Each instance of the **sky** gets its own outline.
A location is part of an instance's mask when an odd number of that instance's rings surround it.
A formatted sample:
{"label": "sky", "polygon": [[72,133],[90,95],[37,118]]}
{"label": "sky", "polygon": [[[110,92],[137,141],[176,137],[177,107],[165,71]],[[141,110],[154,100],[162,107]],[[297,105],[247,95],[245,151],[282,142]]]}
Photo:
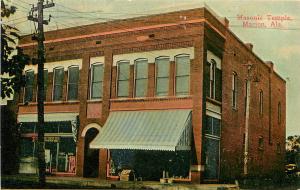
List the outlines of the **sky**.
{"label": "sky", "polygon": [[[300,0],[296,1],[277,1],[273,0],[263,1],[233,1],[225,0],[221,1],[213,0],[208,1],[192,0],[54,0],[55,6],[51,8],[46,9],[44,14],[46,19],[51,13],[51,19],[50,24],[45,26],[45,31],[65,28],[80,25],[84,25],[116,19],[134,17],[193,8],[207,6],[215,12],[218,16],[225,17],[230,21],[229,28],[244,42],[248,42],[254,45],[253,51],[264,61],[273,61],[276,72],[286,80],[287,92],[287,131],[286,129],[287,136],[292,135],[300,135],[300,116],[299,112],[300,108],[300,35]],[[17,12],[7,21],[3,21],[4,23],[14,25],[19,29],[22,35],[33,33],[35,31],[35,27],[33,23],[27,20],[27,16],[32,4],[36,4],[37,0],[4,0],[8,3],[17,7]],[[244,20],[240,20],[241,17],[245,19],[251,19],[252,27],[245,25]]]}

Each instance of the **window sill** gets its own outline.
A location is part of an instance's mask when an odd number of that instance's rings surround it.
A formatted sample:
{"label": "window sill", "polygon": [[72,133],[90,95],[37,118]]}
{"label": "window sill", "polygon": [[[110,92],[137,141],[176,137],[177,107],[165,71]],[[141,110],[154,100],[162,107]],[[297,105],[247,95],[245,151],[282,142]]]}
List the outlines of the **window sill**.
{"label": "window sill", "polygon": [[219,101],[214,99],[207,96],[206,99],[207,100],[212,103],[219,105],[222,105],[222,102]]}
{"label": "window sill", "polygon": [[188,99],[192,97],[192,96],[188,95],[190,96],[171,96],[155,97],[143,97],[133,98],[135,97],[131,98],[118,98],[110,99],[111,102],[116,102],[133,101],[144,101],[161,100],[169,100],[184,99]]}
{"label": "window sill", "polygon": [[264,148],[260,147],[257,149],[260,151],[264,151]]}
{"label": "window sill", "polygon": [[104,100],[100,99],[89,99],[88,98],[87,103],[103,102],[102,101]]}
{"label": "window sill", "polygon": [[238,111],[237,107],[232,107],[232,110],[237,112]]}
{"label": "window sill", "polygon": [[[44,102],[44,105],[59,104],[76,104],[80,102],[79,100],[74,100],[70,101],[56,101]],[[17,105],[22,106],[35,106],[39,104],[36,102],[31,102],[26,104],[24,103],[20,103]]]}

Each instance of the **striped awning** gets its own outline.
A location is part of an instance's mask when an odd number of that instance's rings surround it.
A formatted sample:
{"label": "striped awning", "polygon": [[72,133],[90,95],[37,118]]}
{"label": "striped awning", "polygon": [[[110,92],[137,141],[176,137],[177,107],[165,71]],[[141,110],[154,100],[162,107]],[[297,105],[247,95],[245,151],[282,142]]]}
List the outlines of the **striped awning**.
{"label": "striped awning", "polygon": [[100,132],[90,144],[90,148],[101,149],[99,148],[112,149],[125,149],[148,150],[162,150],[166,151],[185,150],[190,150],[191,138],[191,110],[165,110],[163,111],[127,111],[111,112],[103,128]]}
{"label": "striped awning", "polygon": [[[78,113],[47,113],[45,114],[44,115],[44,120],[45,122],[62,121],[76,121],[76,115],[77,117]],[[18,122],[38,122],[38,115],[36,114],[19,114],[18,117]]]}

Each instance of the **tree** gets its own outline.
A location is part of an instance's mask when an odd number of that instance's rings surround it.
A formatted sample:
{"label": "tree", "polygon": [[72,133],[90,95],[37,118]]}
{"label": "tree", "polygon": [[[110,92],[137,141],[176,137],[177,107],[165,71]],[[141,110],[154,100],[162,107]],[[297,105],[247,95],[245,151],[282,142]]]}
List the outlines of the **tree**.
{"label": "tree", "polygon": [[296,160],[297,154],[300,154],[300,136],[298,135],[293,135],[295,136],[290,136],[287,138],[286,147],[286,159],[287,163],[296,163]]}
{"label": "tree", "polygon": [[[21,88],[21,87],[25,85],[25,81],[23,75],[22,75],[25,65],[29,63],[29,56],[25,55],[20,48],[17,47],[17,42],[20,37],[16,28],[7,24],[2,23],[1,26],[1,96],[3,99],[13,97],[16,99]],[[18,170],[18,145],[19,143],[17,121],[16,117],[17,109],[16,103],[13,101],[8,101],[6,105],[1,105],[1,154],[1,169],[1,173],[6,174],[16,173]],[[12,6],[6,6],[3,0],[1,0],[1,18],[8,18],[16,12],[16,7]]]}
{"label": "tree", "polygon": [[[22,75],[23,70],[25,65],[29,63],[29,56],[24,54],[21,48],[16,47],[17,42],[20,38],[20,35],[18,33],[19,30],[16,28],[7,24],[1,24],[1,96],[4,100],[4,98],[13,96],[13,92],[18,93],[22,87],[25,83],[24,77]],[[1,0],[1,18],[7,18],[11,15],[15,13],[17,7],[11,6],[6,6],[3,0]]]}

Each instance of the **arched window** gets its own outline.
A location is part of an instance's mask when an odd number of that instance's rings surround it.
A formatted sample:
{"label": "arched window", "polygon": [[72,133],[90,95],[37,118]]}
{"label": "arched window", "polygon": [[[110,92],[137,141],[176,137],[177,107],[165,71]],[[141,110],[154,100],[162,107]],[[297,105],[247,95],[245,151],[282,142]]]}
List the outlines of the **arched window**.
{"label": "arched window", "polygon": [[24,95],[24,100],[25,104],[27,102],[31,102],[32,100],[33,95],[33,91],[34,75],[34,71],[32,70],[27,70],[29,71],[25,71],[26,82],[25,86]]}
{"label": "arched window", "polygon": [[262,115],[263,115],[263,92],[264,91],[260,90],[259,97],[259,114]]}
{"label": "arched window", "polygon": [[146,59],[139,59],[135,60],[134,66],[135,68],[135,97],[144,97],[147,95],[148,79],[148,60]]}
{"label": "arched window", "polygon": [[[44,98],[43,96],[44,101],[47,101],[47,94],[48,80],[48,69],[46,68],[44,68]],[[37,90],[37,94],[36,98],[38,98],[38,92]],[[38,90],[38,85],[36,89]]]}
{"label": "arched window", "polygon": [[280,125],[281,122],[281,118],[282,120],[281,115],[281,102],[279,102],[278,105],[278,122]]}
{"label": "arched window", "polygon": [[156,96],[166,96],[168,95],[169,87],[169,74],[170,64],[169,57],[159,57],[155,59],[156,81]]}
{"label": "arched window", "polygon": [[262,136],[259,137],[258,146],[259,150],[263,150],[264,148],[264,140]]}
{"label": "arched window", "polygon": [[117,89],[117,96],[120,97],[128,97],[129,95],[129,80],[130,68],[129,61],[120,61],[117,63],[118,71]]}
{"label": "arched window", "polygon": [[237,73],[235,72],[233,72],[232,77],[232,106],[233,108],[237,108]]}
{"label": "arched window", "polygon": [[185,54],[181,55],[179,55],[175,57],[176,71],[175,74],[175,92],[176,96],[181,95],[187,95],[189,94],[190,86],[190,59],[189,55]]}
{"label": "arched window", "polygon": [[79,73],[79,66],[75,66],[69,66],[68,71],[68,100],[77,100],[78,98],[78,89]]}
{"label": "arched window", "polygon": [[44,69],[44,101],[47,101],[47,97],[46,99],[47,96],[47,92],[48,82],[48,70],[46,69]]}
{"label": "arched window", "polygon": [[208,97],[215,98],[215,78],[216,64],[215,60],[212,59],[210,65],[210,75],[209,77],[210,81],[209,79],[210,83],[210,96]]}
{"label": "arched window", "polygon": [[54,80],[53,91],[53,101],[62,101],[63,95],[63,88],[64,72],[64,68],[62,67],[57,67],[55,68],[54,69],[54,76],[53,74],[54,79],[53,82]]}
{"label": "arched window", "polygon": [[90,99],[98,99],[102,98],[103,92],[103,78],[104,68],[103,63],[95,63],[91,65],[91,76]]}

